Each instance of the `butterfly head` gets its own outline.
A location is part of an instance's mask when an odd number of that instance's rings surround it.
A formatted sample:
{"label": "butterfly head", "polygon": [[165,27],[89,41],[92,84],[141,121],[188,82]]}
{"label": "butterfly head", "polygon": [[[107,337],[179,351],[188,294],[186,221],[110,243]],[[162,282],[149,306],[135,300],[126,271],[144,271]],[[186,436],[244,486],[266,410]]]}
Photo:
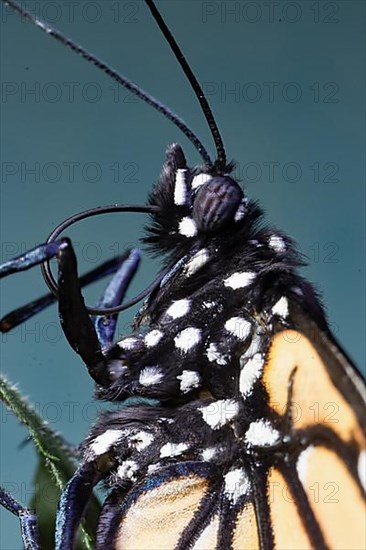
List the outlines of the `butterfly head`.
{"label": "butterfly head", "polygon": [[193,248],[195,244],[214,239],[225,233],[235,231],[245,218],[247,207],[247,200],[240,186],[230,175],[234,165],[227,166],[224,172],[218,174],[215,170],[206,167],[200,168],[188,168],[183,151],[179,145],[173,144],[168,149],[159,182],[154,187],[149,199],[149,203],[158,207],[158,212],[153,214],[153,224],[147,228],[148,236],[144,241],[161,254],[163,252],[179,256]]}
{"label": "butterfly head", "polygon": [[198,231],[205,233],[212,233],[219,231],[243,218],[245,214],[244,201],[244,195],[242,190],[232,177],[228,175],[218,176],[208,177],[206,182],[197,187],[193,197],[192,216]]}

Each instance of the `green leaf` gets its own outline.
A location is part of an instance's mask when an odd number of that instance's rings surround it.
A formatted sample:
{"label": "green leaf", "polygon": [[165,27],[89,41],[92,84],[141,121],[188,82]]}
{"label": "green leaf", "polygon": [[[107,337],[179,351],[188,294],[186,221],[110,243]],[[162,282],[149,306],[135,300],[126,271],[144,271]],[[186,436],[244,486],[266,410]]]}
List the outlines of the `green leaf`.
{"label": "green leaf", "polygon": [[[20,393],[16,387],[12,385],[0,375],[0,398],[4,403],[16,416],[21,423],[27,427],[28,432],[34,443],[39,456],[39,465],[35,477],[36,492],[31,504],[36,510],[39,521],[40,533],[42,548],[46,550],[54,548],[54,536],[55,516],[58,502],[62,488],[72,476],[78,464],[77,454],[69,444],[42,419],[31,405]],[[92,538],[90,534],[95,532],[101,506],[95,496],[88,507],[85,523],[81,528],[78,550],[92,550]]]}
{"label": "green leaf", "polygon": [[33,509],[37,509],[37,515],[40,539],[41,546],[43,550],[52,550],[54,547],[54,537],[55,515],[58,501],[60,497],[60,492],[56,485],[44,460],[39,460],[39,464],[34,479],[35,493],[29,505]]}

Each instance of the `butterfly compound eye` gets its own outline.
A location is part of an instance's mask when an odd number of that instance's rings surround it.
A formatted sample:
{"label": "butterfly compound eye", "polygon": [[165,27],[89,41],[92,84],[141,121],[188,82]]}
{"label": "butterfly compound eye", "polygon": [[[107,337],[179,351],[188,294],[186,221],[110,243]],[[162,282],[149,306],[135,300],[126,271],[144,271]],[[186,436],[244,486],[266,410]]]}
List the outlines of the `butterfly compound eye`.
{"label": "butterfly compound eye", "polygon": [[193,217],[199,230],[203,232],[216,232],[227,225],[234,220],[237,211],[241,204],[244,197],[243,192],[237,183],[231,178],[227,176],[216,176],[200,187],[194,199],[193,212]]}

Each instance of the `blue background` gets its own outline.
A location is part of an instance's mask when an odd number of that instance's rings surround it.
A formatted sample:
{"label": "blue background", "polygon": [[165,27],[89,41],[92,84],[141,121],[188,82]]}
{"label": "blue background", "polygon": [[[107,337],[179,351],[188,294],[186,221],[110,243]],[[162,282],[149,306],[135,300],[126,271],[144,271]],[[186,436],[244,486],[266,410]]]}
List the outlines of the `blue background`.
{"label": "blue background", "polygon": [[[333,332],[362,369],[364,365],[364,118],[365,66],[364,51],[365,3],[350,0],[333,2],[252,2],[158,1],[158,5],[207,93],[224,138],[228,156],[238,161],[237,171],[249,195],[260,200],[271,222],[296,239],[309,264],[302,273],[322,291]],[[96,69],[17,16],[2,9],[1,56],[2,96],[1,177],[1,262],[45,240],[54,226],[72,213],[101,204],[142,202],[159,174],[166,146],[173,141],[181,142],[192,165],[201,162],[197,154],[176,128],[147,106],[129,96]],[[213,151],[210,136],[196,100],[143,2],[75,2],[72,11],[62,1],[37,3],[42,16],[177,111]],[[92,401],[93,388],[84,366],[64,341],[54,307],[2,338],[1,367],[50,423],[75,444],[82,440],[102,406]],[[114,216],[88,221],[67,232],[77,245],[81,273],[138,241],[144,219],[136,215]],[[1,475],[4,484],[24,503],[31,496],[35,460],[32,444],[19,448],[27,433],[6,410],[1,411]],[[38,268],[3,281],[1,288],[2,315],[45,292]],[[17,521],[1,510],[0,548],[6,550],[22,548]],[[148,284],[159,265],[146,259],[130,293]],[[102,287],[97,285],[86,292],[87,303],[94,303]],[[128,334],[131,312],[122,316],[119,331]]]}

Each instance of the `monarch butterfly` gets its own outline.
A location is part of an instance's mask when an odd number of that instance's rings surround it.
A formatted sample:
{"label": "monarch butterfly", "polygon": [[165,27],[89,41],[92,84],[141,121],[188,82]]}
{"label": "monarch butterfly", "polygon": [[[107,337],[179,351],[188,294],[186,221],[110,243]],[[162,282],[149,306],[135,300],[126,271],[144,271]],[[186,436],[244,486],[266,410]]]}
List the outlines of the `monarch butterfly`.
{"label": "monarch butterfly", "polygon": [[[270,546],[270,536],[267,532],[267,534],[262,532],[261,535],[261,536],[265,538],[262,539],[262,543],[265,547],[266,542],[268,547]],[[240,476],[236,478],[236,481],[237,487],[242,487],[244,484],[245,486],[244,480],[241,478],[240,477],[241,474],[236,473],[235,475]],[[230,289],[230,284],[233,286],[239,284],[232,279],[230,283],[230,277],[227,277],[227,285]],[[270,522],[266,521],[263,521],[264,525],[263,529],[265,530],[266,528],[269,529]],[[210,347],[211,355],[215,355],[216,353],[216,360],[217,358],[217,354],[219,353],[218,351],[211,348]],[[232,479],[234,479],[233,476],[237,469],[231,469],[228,473],[232,472],[231,473]],[[232,492],[233,497],[231,498],[235,498],[236,491],[228,491],[230,490],[226,491],[231,494]],[[227,485],[229,486],[232,481],[230,481],[230,476],[228,476],[227,481]],[[175,471],[176,479],[179,479],[179,472],[177,471]],[[296,515],[292,509],[293,519],[294,517],[293,521],[297,521],[295,519]],[[319,539],[315,539],[317,542],[316,546],[319,547],[320,547],[319,541],[321,540]],[[197,478],[202,480],[204,476],[200,478],[199,475],[199,474],[197,470],[196,475],[199,477]],[[339,547],[342,547],[342,543],[341,539],[337,539],[339,540]],[[309,330],[309,325],[311,325],[311,323],[310,321],[307,325],[306,330]],[[215,525],[214,521],[211,528],[214,529]],[[335,547],[337,545],[332,542],[331,545]],[[309,524],[307,522],[307,529],[311,530],[309,528]],[[138,495],[138,492],[136,490],[135,495],[139,496]],[[283,301],[282,304],[282,312],[284,311],[283,307]],[[311,332],[311,336],[313,339],[313,332]],[[284,352],[280,349],[279,352],[282,353]],[[283,513],[285,514],[287,513],[284,509]],[[281,241],[277,241],[277,245],[279,245],[279,242]],[[317,340],[315,344],[319,345]],[[176,461],[178,460],[174,459],[174,463],[176,463]],[[291,334],[289,334],[289,338],[291,338]],[[224,464],[224,470],[227,465],[225,466]],[[206,473],[203,475],[207,475],[207,471]],[[313,537],[314,535],[314,531],[312,535]],[[291,542],[293,546],[293,541],[291,541]],[[257,470],[260,471],[260,468]],[[266,536],[269,537],[269,538],[266,538]],[[279,305],[278,308],[280,308],[281,309]],[[183,426],[182,424],[182,428],[183,430]],[[192,472],[194,471],[192,468]],[[176,154],[178,154],[177,151]],[[274,304],[273,304],[274,306],[276,305]],[[296,346],[296,344],[293,345]],[[264,519],[262,518],[261,518],[262,520]],[[273,436],[273,431],[272,434]],[[174,467],[173,470],[175,467],[174,465]],[[206,534],[208,537],[207,533]],[[277,539],[276,540],[278,543]],[[313,543],[313,538],[312,541]],[[225,547],[227,546],[222,546]],[[264,544],[263,542],[264,540]]]}

